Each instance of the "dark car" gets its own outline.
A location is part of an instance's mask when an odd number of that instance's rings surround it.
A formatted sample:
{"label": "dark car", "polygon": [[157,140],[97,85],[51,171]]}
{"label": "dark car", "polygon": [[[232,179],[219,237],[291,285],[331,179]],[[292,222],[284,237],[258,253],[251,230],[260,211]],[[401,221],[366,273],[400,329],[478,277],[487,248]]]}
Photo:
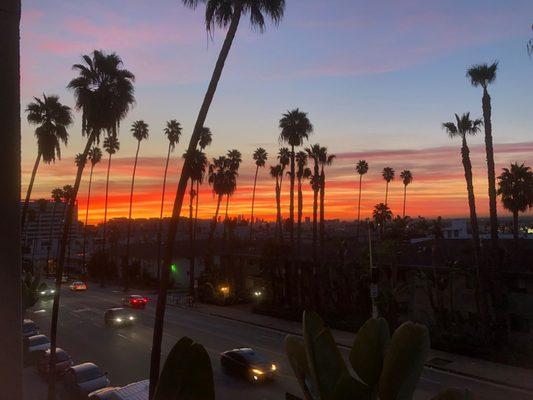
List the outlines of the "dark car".
{"label": "dark car", "polygon": [[23,337],[28,337],[32,336],[39,335],[39,328],[37,324],[33,321],[30,319],[24,319],[22,329]]}
{"label": "dark car", "polygon": [[39,294],[41,298],[49,298],[54,297],[55,293],[55,288],[50,287],[46,286],[47,287],[43,287],[42,290],[40,290]]}
{"label": "dark car", "polygon": [[221,353],[220,358],[222,368],[225,372],[235,374],[253,382],[259,382],[273,379],[277,368],[275,363],[267,361],[266,359],[251,348],[242,348],[240,349],[234,349]]}
{"label": "dark car", "polygon": [[66,372],[63,379],[64,385],[71,399],[87,399],[90,393],[110,386],[110,382],[106,373],[101,370],[98,366],[92,363],[83,363],[81,364],[70,367]]}
{"label": "dark car", "polygon": [[134,314],[127,310],[123,308],[113,308],[107,310],[104,315],[104,320],[106,325],[117,326],[123,326],[132,324],[135,320]]}
{"label": "dark car", "polygon": [[149,299],[145,297],[140,295],[129,295],[123,298],[122,299],[122,305],[131,307],[132,308],[139,308],[144,309]]}
{"label": "dark car", "polygon": [[[61,377],[73,364],[72,358],[70,356],[66,351],[60,348],[56,348],[56,363],[55,367],[56,377]],[[50,369],[50,350],[49,348],[38,361],[37,367],[39,372],[44,376],[48,376]]]}

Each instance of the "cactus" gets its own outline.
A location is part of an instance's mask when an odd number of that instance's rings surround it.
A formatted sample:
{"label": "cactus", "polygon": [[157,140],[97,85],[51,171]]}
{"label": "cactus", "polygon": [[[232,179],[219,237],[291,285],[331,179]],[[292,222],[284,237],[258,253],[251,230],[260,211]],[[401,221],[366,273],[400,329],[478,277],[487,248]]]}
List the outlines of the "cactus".
{"label": "cactus", "polygon": [[210,359],[204,347],[187,337],[183,337],[174,346],[170,352],[164,364],[155,392],[153,400],[214,400],[215,396],[212,369]]}

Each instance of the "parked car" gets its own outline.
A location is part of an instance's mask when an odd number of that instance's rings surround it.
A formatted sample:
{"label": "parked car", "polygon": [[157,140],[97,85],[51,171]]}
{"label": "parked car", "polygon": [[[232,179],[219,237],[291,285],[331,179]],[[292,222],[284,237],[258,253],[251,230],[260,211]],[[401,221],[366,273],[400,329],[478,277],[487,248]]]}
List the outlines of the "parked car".
{"label": "parked car", "polygon": [[23,337],[28,337],[32,336],[39,335],[39,328],[38,326],[33,320],[29,319],[24,319],[22,329]]}
{"label": "parked car", "polygon": [[68,287],[73,291],[82,291],[87,289],[87,287],[85,283],[81,281],[75,281]]}
{"label": "parked car", "polygon": [[129,295],[122,298],[122,305],[131,307],[132,308],[140,308],[144,309],[148,301],[148,298],[140,295]]}
{"label": "parked car", "polygon": [[111,388],[107,388],[96,391],[91,393],[88,398],[90,400],[133,400],[131,399],[140,400],[148,400],[149,396],[149,379],[129,384],[123,387]]}
{"label": "parked car", "polygon": [[111,308],[106,311],[104,315],[104,320],[106,325],[117,326],[123,326],[132,324],[135,320],[134,314],[127,310],[123,308]]}
{"label": "parked car", "polygon": [[50,341],[47,336],[40,334],[24,338],[23,354],[24,364],[29,365],[35,364],[40,357],[50,348]]}
{"label": "parked car", "polygon": [[[56,365],[55,367],[56,377],[61,377],[73,364],[72,358],[70,356],[66,351],[58,347],[56,349]],[[38,360],[37,368],[40,373],[45,376],[48,376],[50,369],[50,357],[51,351],[49,348]]]}
{"label": "parked car", "polygon": [[223,352],[220,356],[221,366],[225,372],[235,374],[253,382],[260,382],[273,379],[277,368],[276,363],[268,361],[262,356],[254,350],[250,348],[241,348]]}
{"label": "parked car", "polygon": [[82,364],[71,366],[66,372],[63,379],[65,388],[70,397],[71,400],[78,400],[87,399],[90,393],[103,388],[109,387],[110,383],[106,373],[101,370],[98,366],[92,363],[82,363]]}

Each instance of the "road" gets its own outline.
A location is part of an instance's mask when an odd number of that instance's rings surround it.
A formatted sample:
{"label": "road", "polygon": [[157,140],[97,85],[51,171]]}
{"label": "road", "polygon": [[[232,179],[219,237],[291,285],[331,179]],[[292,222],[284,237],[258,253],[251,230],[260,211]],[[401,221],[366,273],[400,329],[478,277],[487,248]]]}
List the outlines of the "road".
{"label": "road", "polygon": [[[163,360],[174,343],[183,336],[187,336],[200,343],[207,349],[212,362],[217,400],[244,398],[249,399],[283,399],[286,391],[300,395],[300,390],[284,354],[283,345],[284,334],[270,329],[230,320],[188,309],[167,307],[163,344]],[[62,292],[58,333],[58,346],[64,348],[73,358],[75,362],[94,362],[108,372],[113,385],[118,386],[148,378],[153,324],[155,313],[155,301],[150,302],[145,310],[135,310],[138,319],[133,327],[111,328],[104,325],[103,314],[106,309],[119,306],[122,293],[116,290],[99,288],[95,286],[84,292],[70,292],[65,286]],[[480,381],[435,370],[425,369],[415,395],[416,400],[428,399],[446,387],[467,388],[474,392],[478,400],[494,400],[513,397],[513,400],[532,399],[532,394],[524,391]],[[224,374],[220,368],[219,359],[220,352],[237,347],[252,347],[279,365],[279,374],[274,382],[258,385],[249,383],[238,378]],[[40,301],[28,316],[39,324],[42,333],[49,335],[52,300]],[[347,349],[342,352],[347,356]]]}

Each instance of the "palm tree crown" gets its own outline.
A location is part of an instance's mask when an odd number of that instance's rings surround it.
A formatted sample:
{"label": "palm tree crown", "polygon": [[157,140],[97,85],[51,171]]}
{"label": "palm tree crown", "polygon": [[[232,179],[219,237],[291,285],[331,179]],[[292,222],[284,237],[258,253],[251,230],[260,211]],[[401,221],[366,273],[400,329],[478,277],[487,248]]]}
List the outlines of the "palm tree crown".
{"label": "palm tree crown", "polygon": [[117,137],[115,136],[109,136],[104,139],[104,141],[103,146],[106,152],[111,155],[116,153],[120,148],[120,144]]}
{"label": "palm tree crown", "polygon": [[77,167],[84,166],[85,166],[86,161],[87,161],[85,157],[84,157],[82,153],[77,153],[75,157],[75,164]]}
{"label": "palm tree crown", "polygon": [[367,173],[369,169],[369,167],[368,163],[364,160],[360,160],[357,164],[356,167],[356,171],[359,175],[363,175]]}
{"label": "palm tree crown", "polygon": [[68,134],[67,129],[72,123],[72,116],[70,107],[64,105],[59,102],[59,97],[54,95],[50,96],[43,95],[43,100],[34,97],[35,101],[28,104],[26,110],[27,114],[27,119],[30,124],[39,125],[35,130],[35,135],[37,139],[38,149],[42,156],[44,162],[49,163],[55,161],[56,157],[60,160],[61,154],[60,143],[67,144],[68,140]]}
{"label": "palm tree crown", "polygon": [[389,167],[385,167],[382,172],[383,179],[388,183],[394,180],[395,174],[395,172],[393,168]]}
{"label": "palm tree crown", "polygon": [[467,76],[470,80],[471,84],[475,87],[481,86],[484,89],[486,89],[488,85],[494,82],[496,78],[496,73],[498,66],[498,62],[495,62],[490,65],[486,64],[487,63],[474,65],[467,70]]}
{"label": "palm tree crown", "polygon": [[477,119],[473,120],[470,119],[470,113],[465,113],[460,116],[455,113],[456,123],[450,122],[443,123],[442,125],[451,138],[458,136],[462,137],[466,137],[466,135],[474,135],[479,132],[481,127],[483,123],[481,119]]}
{"label": "palm tree crown", "polygon": [[406,186],[413,182],[413,178],[412,174],[410,170],[405,170],[400,173],[400,176],[404,185]]}
{"label": "palm tree crown", "polygon": [[102,157],[102,152],[100,148],[98,147],[93,147],[90,151],[88,155],[88,157],[90,161],[92,166],[93,166],[100,162]]}
{"label": "palm tree crown", "polygon": [[533,207],[533,173],[530,168],[523,164],[513,163],[510,168],[503,168],[503,171],[498,178],[499,189],[497,194],[501,195],[501,200],[504,207],[508,210],[514,212],[524,212],[529,208]]}
{"label": "palm tree crown", "polygon": [[202,150],[204,149],[212,143],[212,133],[209,127],[203,127],[200,131],[198,145]]}
{"label": "palm tree crown", "polygon": [[373,214],[373,218],[377,225],[381,227],[387,222],[391,221],[393,215],[390,209],[387,205],[383,203],[379,203],[374,207]]}
{"label": "palm tree crown", "polygon": [[313,130],[313,127],[305,112],[301,111],[297,108],[283,114],[279,122],[279,128],[281,129],[280,138],[281,141],[285,142],[291,146],[301,146],[304,140],[308,139]]}
{"label": "palm tree crown", "polygon": [[148,126],[143,120],[139,120],[134,122],[133,122],[132,126],[130,130],[135,139],[137,139],[139,142],[148,138],[149,134]]}
{"label": "palm tree crown", "polygon": [[279,149],[278,154],[278,159],[282,168],[284,168],[289,164],[290,160],[290,151],[288,148],[284,147],[283,147]]}
{"label": "palm tree crown", "polygon": [[268,154],[264,148],[259,147],[255,150],[253,154],[253,158],[257,167],[264,167],[266,163],[268,156]]}
{"label": "palm tree crown", "polygon": [[82,134],[94,134],[97,141],[101,132],[104,130],[113,135],[117,134],[120,121],[125,118],[130,108],[135,103],[133,83],[135,78],[133,74],[127,70],[121,68],[123,61],[116,53],[106,54],[101,51],[95,50],[91,56],[83,55],[84,64],[74,64],[73,69],[79,72],[79,76],[70,81],[68,88],[73,90],[76,98],[76,108],[82,111]]}
{"label": "palm tree crown", "polygon": [[179,141],[182,132],[182,128],[181,125],[178,121],[174,120],[169,120],[171,121],[168,121],[164,130],[164,133],[169,141],[169,145],[172,152],[174,150],[175,146]]}
{"label": "palm tree crown", "polygon": [[188,151],[182,155],[190,169],[190,176],[193,181],[201,183],[205,175],[208,165],[208,161],[205,153],[197,149],[192,150],[194,151]]}
{"label": "palm tree crown", "polygon": [[241,152],[235,149],[231,149],[233,150],[228,150],[227,155],[226,154],[229,169],[235,172],[237,172],[239,168],[242,161],[242,156]]}

